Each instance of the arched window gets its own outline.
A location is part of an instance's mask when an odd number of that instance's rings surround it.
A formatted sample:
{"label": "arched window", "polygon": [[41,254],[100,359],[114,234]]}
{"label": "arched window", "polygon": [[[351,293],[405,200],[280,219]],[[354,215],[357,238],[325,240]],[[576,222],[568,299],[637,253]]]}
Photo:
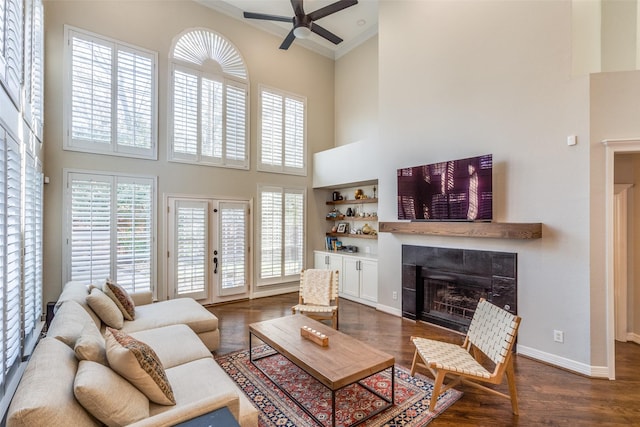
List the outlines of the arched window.
{"label": "arched window", "polygon": [[206,29],[193,29],[185,32],[176,39],[170,54],[171,68],[171,99],[169,109],[170,129],[169,160],[192,163],[245,169],[249,169],[248,128],[248,76],[245,62],[236,48],[225,37]]}

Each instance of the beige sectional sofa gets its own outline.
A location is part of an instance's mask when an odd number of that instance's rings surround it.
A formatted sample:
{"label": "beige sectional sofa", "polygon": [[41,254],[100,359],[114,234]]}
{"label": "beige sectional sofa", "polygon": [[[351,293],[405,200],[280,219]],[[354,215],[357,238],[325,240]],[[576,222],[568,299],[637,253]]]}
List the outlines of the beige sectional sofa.
{"label": "beige sectional sofa", "polygon": [[151,294],[131,295],[135,305],[135,320],[124,320],[119,331],[151,348],[164,369],[165,378],[170,385],[175,404],[167,405],[155,403],[129,381],[117,373],[118,367],[109,365],[113,339],[113,329],[108,332],[102,317],[97,314],[87,302],[92,291],[84,285],[70,281],[65,287],[56,306],[55,315],[45,338],[41,339],[30,359],[7,414],[7,427],[129,425],[138,427],[147,426],[170,426],[226,406],[242,427],[258,426],[258,412],[243,393],[214,360],[211,353],[220,344],[217,318],[192,299],[177,299],[150,304]]}

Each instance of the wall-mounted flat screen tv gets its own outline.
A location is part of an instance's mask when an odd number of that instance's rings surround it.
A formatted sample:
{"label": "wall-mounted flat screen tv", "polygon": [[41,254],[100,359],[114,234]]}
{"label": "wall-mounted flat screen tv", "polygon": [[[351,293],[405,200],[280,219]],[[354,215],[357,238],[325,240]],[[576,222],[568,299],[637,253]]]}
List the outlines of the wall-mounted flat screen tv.
{"label": "wall-mounted flat screen tv", "polygon": [[397,171],[397,187],[398,219],[403,220],[428,221],[492,221],[492,154],[399,169]]}

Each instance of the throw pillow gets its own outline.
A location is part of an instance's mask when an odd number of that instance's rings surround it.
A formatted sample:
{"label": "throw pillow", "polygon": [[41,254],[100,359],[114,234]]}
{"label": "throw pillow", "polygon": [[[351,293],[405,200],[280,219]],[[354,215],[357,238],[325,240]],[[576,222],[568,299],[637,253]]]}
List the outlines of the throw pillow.
{"label": "throw pillow", "polygon": [[163,366],[154,350],[146,344],[124,333],[112,328],[107,328],[105,336],[107,359],[112,369],[124,377],[149,398],[153,402],[164,405],[174,405],[176,401]]}
{"label": "throw pillow", "polygon": [[108,362],[106,357],[105,340],[96,326],[93,322],[88,322],[84,327],[79,338],[76,341],[74,349],[76,356],[79,360],[86,360],[96,362],[106,366],[108,366]]}
{"label": "throw pillow", "polygon": [[80,361],[73,385],[73,393],[80,404],[93,416],[108,426],[121,426],[130,424],[149,417],[149,401],[146,396],[126,380],[107,367],[91,361]]}
{"label": "throw pillow", "polygon": [[87,298],[87,302],[91,308],[106,325],[118,329],[122,328],[124,324],[124,321],[122,313],[114,302],[98,288],[93,288]]}
{"label": "throw pillow", "polygon": [[110,297],[116,304],[121,311],[126,320],[134,320],[135,314],[135,303],[125,289],[108,278],[103,288],[104,293]]}

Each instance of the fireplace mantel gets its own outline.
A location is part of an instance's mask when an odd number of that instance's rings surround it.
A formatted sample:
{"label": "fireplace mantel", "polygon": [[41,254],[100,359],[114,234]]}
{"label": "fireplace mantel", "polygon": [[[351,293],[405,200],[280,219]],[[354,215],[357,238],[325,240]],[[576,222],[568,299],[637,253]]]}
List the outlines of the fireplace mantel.
{"label": "fireplace mantel", "polygon": [[488,222],[379,222],[379,232],[384,232],[419,235],[432,235],[462,237],[487,238],[510,239],[537,239],[542,237],[542,223],[510,223]]}

